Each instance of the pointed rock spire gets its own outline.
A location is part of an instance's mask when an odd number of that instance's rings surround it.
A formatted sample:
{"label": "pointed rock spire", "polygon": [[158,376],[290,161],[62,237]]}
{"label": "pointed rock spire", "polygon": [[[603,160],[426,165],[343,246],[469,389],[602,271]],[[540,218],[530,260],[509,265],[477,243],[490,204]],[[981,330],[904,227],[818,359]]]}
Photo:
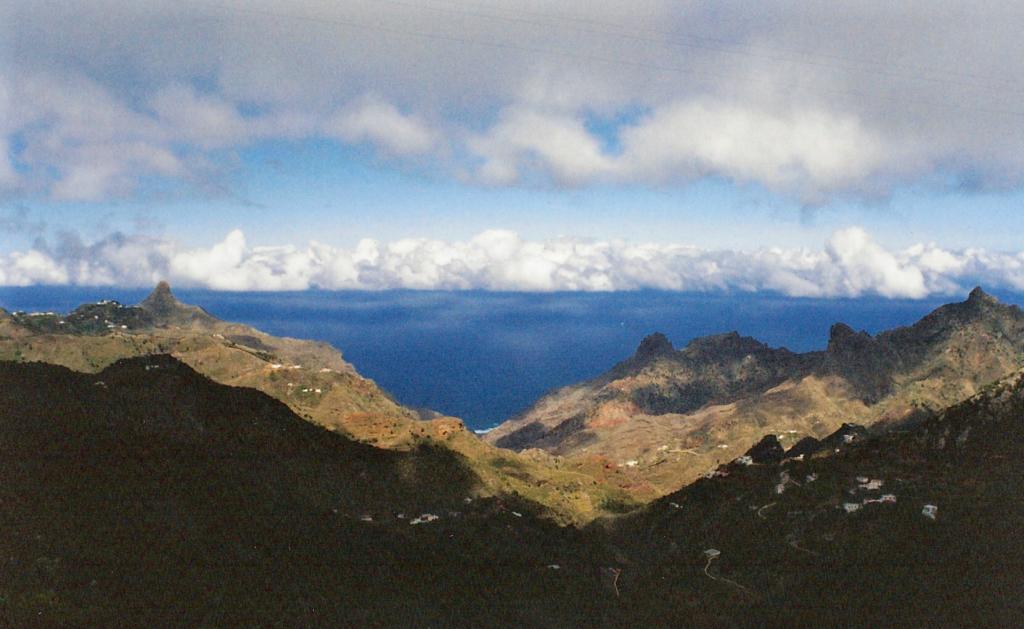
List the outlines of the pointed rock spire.
{"label": "pointed rock spire", "polygon": [[165,280],[161,280],[152,292],[150,297],[159,297],[168,296],[173,298],[170,287],[169,283]]}
{"label": "pointed rock spire", "polygon": [[980,286],[976,286],[969,294],[967,301],[967,303],[978,304],[995,304],[999,301],[994,297],[986,293]]}
{"label": "pointed rock spire", "polygon": [[139,304],[141,308],[158,318],[167,317],[171,315],[177,310],[183,306],[174,296],[171,291],[169,283],[165,281],[160,281],[150,295]]}
{"label": "pointed rock spire", "polygon": [[830,329],[830,335],[828,345],[828,351],[834,353],[858,351],[865,351],[875,344],[875,339],[867,332],[863,330],[858,332],[845,323],[839,322],[832,325]]}
{"label": "pointed rock spire", "polygon": [[158,322],[164,324],[184,325],[192,323],[213,323],[217,320],[200,307],[183,304],[173,295],[169,283],[165,281],[160,281],[150,295],[138,305],[147,312]]}

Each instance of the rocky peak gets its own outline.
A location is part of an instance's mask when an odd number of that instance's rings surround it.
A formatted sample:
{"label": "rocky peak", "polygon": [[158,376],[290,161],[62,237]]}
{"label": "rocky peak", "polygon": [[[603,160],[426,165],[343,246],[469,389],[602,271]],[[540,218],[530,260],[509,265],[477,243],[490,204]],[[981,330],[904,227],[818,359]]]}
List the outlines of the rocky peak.
{"label": "rocky peak", "polygon": [[868,431],[865,427],[858,424],[844,422],[837,430],[822,440],[821,443],[823,449],[830,449],[841,448],[854,443],[865,440],[868,436]]}
{"label": "rocky peak", "polygon": [[821,441],[811,436],[806,436],[795,443],[790,449],[785,452],[784,459],[797,458],[814,454],[822,449]]}
{"label": "rocky peak", "polygon": [[169,283],[165,281],[160,281],[155,288],[140,304],[140,306],[155,315],[164,315],[169,314],[182,305],[174,296],[171,291]]}
{"label": "rocky peak", "polygon": [[211,316],[199,307],[182,304],[173,294],[167,281],[160,281],[150,295],[138,305],[155,318],[158,322],[178,324],[184,324],[192,322],[209,323],[216,322],[215,318]]}
{"label": "rocky peak", "polygon": [[968,298],[966,303],[978,305],[993,305],[999,303],[998,299],[986,293],[980,286],[976,286],[969,294]]}
{"label": "rocky peak", "polygon": [[673,345],[665,335],[659,332],[656,332],[645,337],[641,342],[636,350],[635,357],[641,360],[651,358],[657,356],[669,354],[675,351]]}
{"label": "rocky peak", "polygon": [[890,391],[893,383],[891,376],[898,367],[900,358],[884,340],[877,339],[865,331],[856,332],[848,325],[838,322],[830,329],[830,337],[824,359],[819,369],[822,373],[838,375],[844,378],[853,385],[859,397],[866,402],[874,403]]}
{"label": "rocky peak", "polygon": [[830,336],[828,344],[828,350],[833,353],[839,351],[848,351],[866,348],[872,344],[873,338],[865,331],[857,332],[847,324],[838,322],[830,327]]}
{"label": "rocky peak", "polygon": [[1024,332],[1021,327],[1024,322],[1024,315],[1018,306],[1003,304],[980,288],[976,286],[965,301],[941,306],[909,328],[900,328],[887,333],[891,337],[905,343],[922,343],[935,334],[946,333],[970,324],[999,325],[1009,324],[1016,328],[1015,335]]}

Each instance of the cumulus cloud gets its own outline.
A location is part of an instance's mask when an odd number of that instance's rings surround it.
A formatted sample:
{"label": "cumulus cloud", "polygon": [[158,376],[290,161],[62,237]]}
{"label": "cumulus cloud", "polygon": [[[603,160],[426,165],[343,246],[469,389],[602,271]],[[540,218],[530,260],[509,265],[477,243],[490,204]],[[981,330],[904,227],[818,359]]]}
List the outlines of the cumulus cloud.
{"label": "cumulus cloud", "polygon": [[604,154],[599,141],[588,132],[581,120],[563,113],[544,113],[528,109],[513,108],[502,113],[498,122],[484,134],[473,138],[467,143],[469,150],[483,161],[477,172],[481,180],[493,184],[509,184],[519,180],[524,166],[549,173],[560,183],[577,184],[610,173],[614,167],[613,160]]}
{"label": "cumulus cloud", "polygon": [[435,132],[416,116],[402,114],[393,104],[369,98],[348,108],[328,120],[325,126],[325,132],[353,143],[369,142],[395,155],[410,155],[426,153],[436,145],[437,139]]}
{"label": "cumulus cloud", "polygon": [[925,280],[925,270],[933,259],[918,259],[916,264],[909,264],[872,241],[864,230],[857,228],[848,228],[835,233],[827,243],[826,252],[837,268],[845,271],[838,280],[842,285],[841,293],[857,295],[867,291],[873,291],[887,297],[925,297],[929,292]]}
{"label": "cumulus cloud", "polygon": [[117,234],[87,245],[68,233],[52,248],[42,242],[32,249],[0,256],[0,285],[60,284],[146,286],[166,278],[176,284],[224,290],[385,289],[430,289],[546,292],[553,291],[608,291],[649,289],[702,292],[773,292],[796,297],[853,297],[871,295],[893,298],[913,298],[960,293],[977,282],[993,288],[1024,290],[1024,253],[997,253],[974,249],[955,251],[924,243],[901,250],[888,250],[877,243],[860,227],[851,227],[835,232],[820,250],[769,248],[750,251],[710,250],[683,245],[634,243],[563,238],[541,241],[522,240],[515,232],[488,230],[467,241],[453,242],[424,239],[406,239],[385,243],[367,239],[348,249],[314,242],[304,246],[251,246],[238,229],[210,248],[187,248],[165,239]]}
{"label": "cumulus cloud", "polygon": [[502,113],[496,125],[467,143],[469,150],[483,161],[476,173],[482,181],[494,184],[515,183],[525,174],[542,173],[565,185],[579,185],[593,181],[661,183],[682,183],[710,175],[723,175],[742,183],[757,183],[776,191],[797,196],[803,201],[814,202],[834,192],[843,192],[887,167],[893,155],[886,153],[884,141],[866,129],[855,117],[810,109],[780,113],[750,109],[726,103],[674,102],[655,109],[635,123],[621,124],[613,138],[620,149],[613,151],[586,127],[583,117],[563,112],[549,113],[516,107]]}
{"label": "cumulus cloud", "polygon": [[721,103],[676,103],[657,110],[643,121],[622,131],[622,141],[625,147],[623,169],[628,176],[645,179],[668,180],[682,176],[692,178],[720,172],[742,182],[756,182],[777,190],[810,196],[844,189],[854,183],[864,181],[885,165],[886,155],[883,142],[863,126],[855,116],[810,109],[778,113]]}
{"label": "cumulus cloud", "polygon": [[0,12],[0,191],[98,202],[136,193],[140,182],[156,176],[192,186],[207,179],[227,154],[265,139],[327,138],[374,146],[383,156],[429,163],[443,176],[467,176],[492,185],[534,184],[539,180],[575,186],[609,182],[678,185],[707,175],[756,184],[812,204],[840,195],[878,196],[901,184],[969,182],[984,188],[1019,187],[1024,179],[1024,139],[1019,132],[1024,63],[1018,44],[1024,5],[1009,3],[983,7],[964,2],[824,4],[765,2],[752,14],[749,2],[685,3],[651,0],[624,3],[517,1],[481,6],[305,0],[195,3],[92,0],[64,4],[11,0]]}

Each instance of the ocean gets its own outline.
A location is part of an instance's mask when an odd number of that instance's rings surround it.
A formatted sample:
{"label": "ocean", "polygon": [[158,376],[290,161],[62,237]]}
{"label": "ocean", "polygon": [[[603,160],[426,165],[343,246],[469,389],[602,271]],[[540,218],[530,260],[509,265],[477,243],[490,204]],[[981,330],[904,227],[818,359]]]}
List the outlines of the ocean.
{"label": "ocean", "polygon": [[[226,292],[174,289],[179,300],[201,306],[221,319],[246,323],[272,334],[323,340],[340,349],[362,374],[375,380],[403,404],[462,417],[471,429],[483,430],[519,412],[548,390],[598,375],[630,355],[645,335],[660,330],[679,348],[696,336],[732,331],[799,352],[825,348],[830,326],[838,321],[872,332],[912,323],[937,306],[967,297],[892,300],[876,298],[840,299],[809,299],[759,294],[687,294],[651,291],[606,293],[555,293],[551,294],[429,291],[339,292]],[[67,312],[81,303],[108,299],[137,304],[149,291],[103,287],[0,288],[0,306],[10,310]],[[1004,302],[1024,304],[1024,295],[993,292]]]}

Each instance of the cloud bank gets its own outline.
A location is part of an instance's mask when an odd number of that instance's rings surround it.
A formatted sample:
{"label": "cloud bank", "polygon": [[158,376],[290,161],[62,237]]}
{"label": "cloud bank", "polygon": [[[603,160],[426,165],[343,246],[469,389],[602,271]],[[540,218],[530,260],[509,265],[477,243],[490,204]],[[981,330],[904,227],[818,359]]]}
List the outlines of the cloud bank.
{"label": "cloud bank", "polygon": [[69,235],[53,247],[41,242],[35,248],[0,256],[0,286],[55,284],[149,286],[164,278],[177,285],[234,291],[329,289],[425,289],[547,292],[552,291],[617,291],[647,289],[704,292],[773,292],[796,297],[854,297],[872,295],[893,298],[915,298],[962,293],[973,284],[1024,291],[1024,253],[993,253],[975,249],[952,251],[928,243],[893,252],[882,247],[858,226],[836,231],[820,250],[767,248],[753,251],[706,250],[690,246],[582,240],[567,238],[529,242],[508,231],[490,230],[462,243],[412,238],[385,243],[365,239],[349,250],[315,242],[305,246],[250,246],[241,230],[231,231],[222,241],[207,249],[186,248],[164,239],[116,234],[88,245]]}
{"label": "cloud bank", "polygon": [[207,2],[86,0],[70,3],[11,0],[0,7],[0,195],[92,202],[135,196],[154,178],[198,189],[215,189],[241,150],[263,141],[317,139],[368,147],[385,159],[427,165],[439,175],[486,185],[681,185],[708,176],[764,187],[812,205],[842,195],[877,197],[903,184],[1014,189],[1024,183],[1024,109],[1019,105],[1024,72],[1019,25],[1024,22],[1024,3],[803,3],[726,1],[711,3],[645,0],[628,3],[533,0],[488,3],[356,2],[211,0]]}

